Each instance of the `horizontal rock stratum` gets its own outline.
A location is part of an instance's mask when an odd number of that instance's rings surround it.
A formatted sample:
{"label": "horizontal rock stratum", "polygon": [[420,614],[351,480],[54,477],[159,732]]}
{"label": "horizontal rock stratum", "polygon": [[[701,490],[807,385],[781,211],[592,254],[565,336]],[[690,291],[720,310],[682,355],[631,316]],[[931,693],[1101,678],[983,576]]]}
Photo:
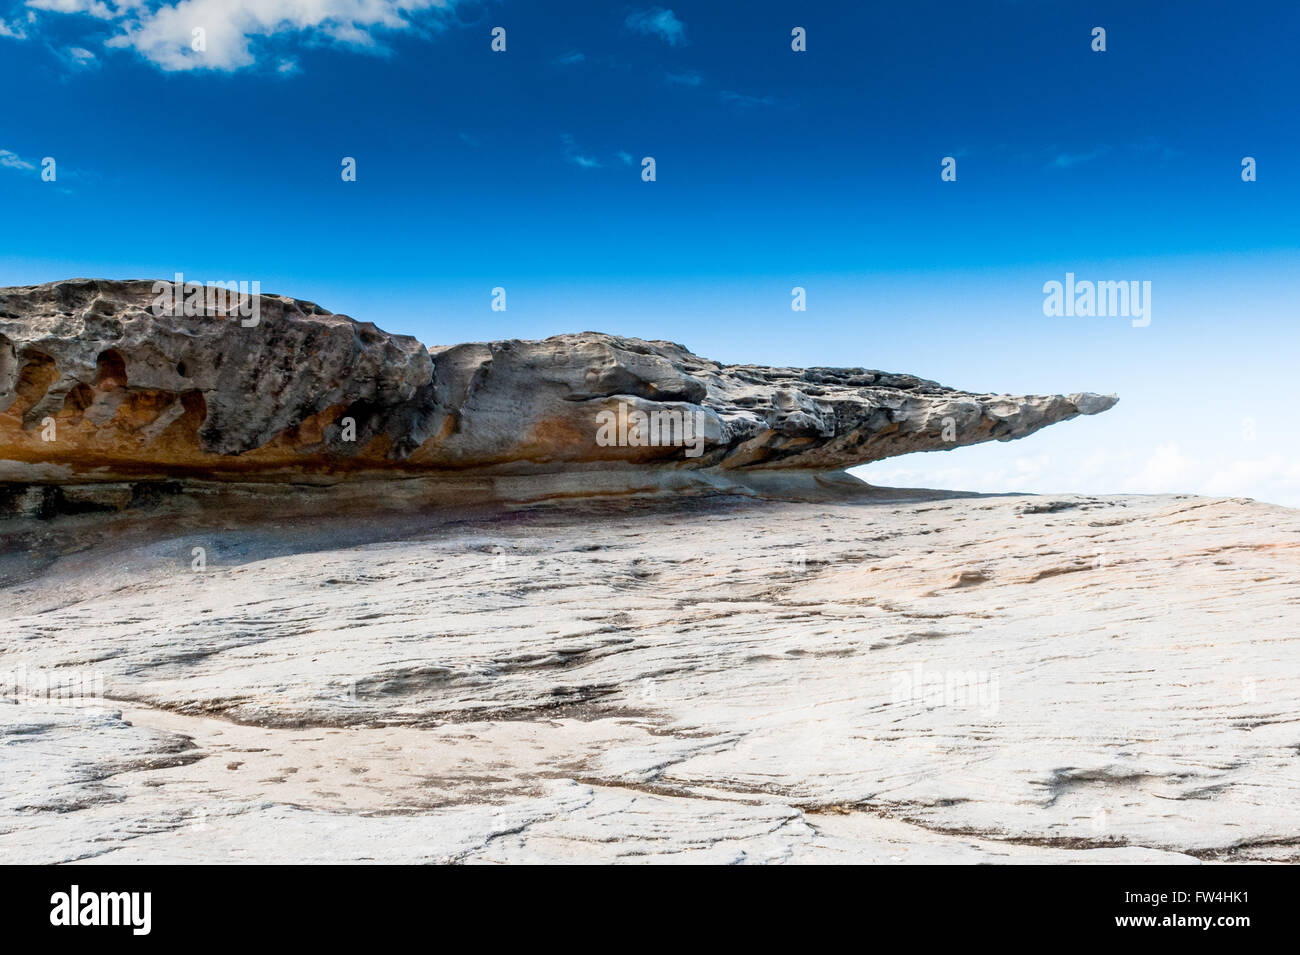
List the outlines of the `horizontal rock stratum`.
{"label": "horizontal rock stratum", "polygon": [[0,481],[49,485],[175,477],[275,482],[307,476],[316,481],[443,471],[528,475],[594,467],[834,471],[900,454],[1018,438],[1061,420],[1105,411],[1118,399],[1095,394],[1016,396],[966,393],[909,375],[850,368],[781,368],[722,364],[694,355],[681,345],[588,332],[532,341],[515,340],[432,348],[298,299],[268,294],[232,299],[240,308],[206,308],[198,315],[159,307],[156,281],[76,279],[42,285],[0,289]]}

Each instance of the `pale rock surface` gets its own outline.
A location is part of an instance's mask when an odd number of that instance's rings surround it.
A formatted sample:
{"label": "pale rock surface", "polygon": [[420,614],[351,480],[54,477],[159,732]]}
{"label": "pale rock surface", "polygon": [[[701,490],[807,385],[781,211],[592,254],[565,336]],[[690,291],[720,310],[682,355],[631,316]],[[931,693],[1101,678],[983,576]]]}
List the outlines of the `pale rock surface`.
{"label": "pale rock surface", "polygon": [[[129,514],[70,517],[28,524],[3,580],[0,671],[29,692],[0,689],[0,861],[9,862],[994,862],[1296,861],[1300,853],[1300,512],[1246,501],[1179,497],[996,497],[859,490],[859,495],[800,502],[729,496],[618,500],[265,520],[256,527],[201,511],[138,524]],[[30,693],[44,674],[103,688],[103,699],[80,706]],[[193,570],[193,547],[205,548],[207,569]]]}

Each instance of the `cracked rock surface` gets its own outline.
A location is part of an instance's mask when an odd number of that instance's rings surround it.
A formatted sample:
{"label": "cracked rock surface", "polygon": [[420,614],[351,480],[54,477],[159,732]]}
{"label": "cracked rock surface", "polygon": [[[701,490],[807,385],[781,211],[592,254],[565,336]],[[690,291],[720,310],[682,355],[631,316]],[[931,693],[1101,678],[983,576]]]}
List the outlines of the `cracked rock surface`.
{"label": "cracked rock surface", "polygon": [[[87,514],[32,527],[4,578],[0,634],[0,856],[0,862],[580,862],[1293,862],[1300,858],[1300,670],[1294,621],[1300,609],[1300,511],[1247,501],[1185,497],[971,496],[863,491],[858,499],[794,502],[732,497],[604,500],[391,515],[277,518],[253,526],[191,513],[152,521]],[[72,681],[99,694],[74,705],[53,688]]]}

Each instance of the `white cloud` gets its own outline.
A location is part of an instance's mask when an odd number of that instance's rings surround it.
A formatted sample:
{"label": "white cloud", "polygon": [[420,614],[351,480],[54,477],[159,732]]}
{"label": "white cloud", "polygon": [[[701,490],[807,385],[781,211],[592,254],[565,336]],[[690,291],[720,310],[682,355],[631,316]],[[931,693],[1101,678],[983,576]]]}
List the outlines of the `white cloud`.
{"label": "white cloud", "polygon": [[901,466],[892,461],[888,464],[880,463],[862,468],[859,476],[871,483],[899,487],[916,487],[1003,492],[1007,493],[1030,492],[1055,472],[1054,461],[1050,455],[1019,456],[1013,459],[1010,465],[988,468],[942,464],[942,457],[932,454],[920,454],[906,458],[915,466]]}
{"label": "white cloud", "polygon": [[13,169],[21,171],[31,171],[35,169],[35,165],[24,160],[17,154],[7,149],[0,149],[0,168],[4,168]]}
{"label": "white cloud", "polygon": [[89,69],[99,65],[96,55],[91,51],[82,47],[70,47],[63,54],[64,61],[74,69]]}
{"label": "white cloud", "polygon": [[[171,4],[147,0],[29,0],[29,6],[46,12],[83,15],[116,22],[119,32],[105,43],[110,47],[131,49],[165,71],[204,69],[231,71],[251,66],[257,61],[256,41],[277,37],[291,37],[300,41],[323,40],[344,45],[369,49],[382,48],[376,36],[379,31],[399,31],[411,28],[410,14],[432,13],[431,23],[439,26],[458,0],[180,0]],[[293,60],[278,54],[272,60],[277,70],[285,73],[284,64]],[[202,30],[203,48],[196,51],[195,30]]]}
{"label": "white cloud", "polygon": [[567,65],[574,65],[583,63],[586,59],[585,55],[580,51],[576,50],[572,50],[557,57],[553,60],[553,64],[562,66]]}
{"label": "white cloud", "polygon": [[658,7],[642,11],[635,11],[628,15],[625,22],[628,29],[646,35],[657,36],[672,46],[684,45],[686,41],[683,23],[677,18],[672,10]]}
{"label": "white cloud", "polygon": [[12,24],[0,18],[0,37],[22,40],[28,38],[24,28],[21,24],[15,23]]}
{"label": "white cloud", "polygon": [[1026,440],[1054,447],[1053,452],[1008,459],[1007,446],[992,443],[936,453],[919,453],[879,462],[853,470],[870,483],[898,487],[924,487],[999,493],[1016,492],[1106,494],[1195,494],[1213,497],[1247,497],[1288,506],[1300,506],[1300,457],[1280,451],[1266,451],[1259,457],[1236,456],[1245,446],[1233,447],[1221,440],[1210,440],[1190,451],[1185,441],[1171,441],[1143,446],[1140,442],[1092,450],[1078,444],[1067,434],[1037,436]]}
{"label": "white cloud", "polygon": [[139,6],[139,2],[108,3],[103,0],[27,0],[27,7],[37,10],[67,14],[79,13],[106,20],[115,18],[130,9]]}
{"label": "white cloud", "polygon": [[1157,445],[1139,472],[1128,479],[1125,490],[1136,493],[1167,493],[1173,488],[1190,489],[1195,485],[1203,467],[1199,461],[1182,453],[1180,444],[1172,442]]}
{"label": "white cloud", "polygon": [[1158,445],[1138,473],[1128,480],[1125,490],[1141,493],[1168,493],[1172,491],[1190,492],[1213,497],[1232,497],[1243,496],[1295,506],[1300,503],[1300,460],[1273,453],[1261,458],[1230,458],[1219,453],[1211,459],[1204,460],[1185,454],[1178,443]]}
{"label": "white cloud", "polygon": [[1215,470],[1202,485],[1200,493],[1231,496],[1242,493],[1243,488],[1282,498],[1293,498],[1300,489],[1300,459],[1289,460],[1277,453],[1262,459],[1239,459]]}
{"label": "white cloud", "polygon": [[703,81],[703,77],[696,71],[689,71],[672,72],[668,73],[665,78],[668,83],[690,87],[697,87],[701,85]]}

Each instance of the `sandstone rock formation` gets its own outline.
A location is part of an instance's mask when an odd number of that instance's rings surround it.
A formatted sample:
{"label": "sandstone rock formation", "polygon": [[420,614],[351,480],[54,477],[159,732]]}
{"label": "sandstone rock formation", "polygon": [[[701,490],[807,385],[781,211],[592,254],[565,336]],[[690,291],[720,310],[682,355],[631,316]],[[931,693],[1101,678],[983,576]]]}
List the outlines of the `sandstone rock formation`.
{"label": "sandstone rock formation", "polygon": [[[1300,860],[1300,679],[1293,622],[1300,591],[1300,518],[1294,510],[1245,501],[1172,496],[1035,498],[869,488],[841,469],[895,454],[1015,437],[1115,403],[1102,395],[1015,397],[961,393],[918,378],[863,370],[720,366],[676,345],[595,334],[430,348],[294,299],[264,296],[191,316],[154,314],[152,282],[73,281],[0,291],[0,516],[0,776],[0,862],[1167,862]],[[634,412],[701,422],[693,444],[600,440],[611,419],[624,431]]]}
{"label": "sandstone rock formation", "polygon": [[[615,467],[652,467],[662,471],[832,471],[904,453],[1022,437],[1052,423],[1108,409],[1117,399],[1093,394],[1014,396],[965,393],[917,377],[859,369],[729,366],[698,357],[680,345],[590,333],[426,349],[412,338],[388,333],[304,301],[272,295],[249,296],[257,317],[211,303],[199,315],[158,309],[156,282],[77,279],[37,286],[0,289],[0,482],[45,486],[101,485],[98,503],[110,483],[128,501],[144,479],[339,482],[346,478],[444,474],[517,475]],[[662,441],[635,428],[637,413],[656,421],[674,416],[693,431]],[[635,422],[613,441],[601,439],[601,422],[621,417]]]}

